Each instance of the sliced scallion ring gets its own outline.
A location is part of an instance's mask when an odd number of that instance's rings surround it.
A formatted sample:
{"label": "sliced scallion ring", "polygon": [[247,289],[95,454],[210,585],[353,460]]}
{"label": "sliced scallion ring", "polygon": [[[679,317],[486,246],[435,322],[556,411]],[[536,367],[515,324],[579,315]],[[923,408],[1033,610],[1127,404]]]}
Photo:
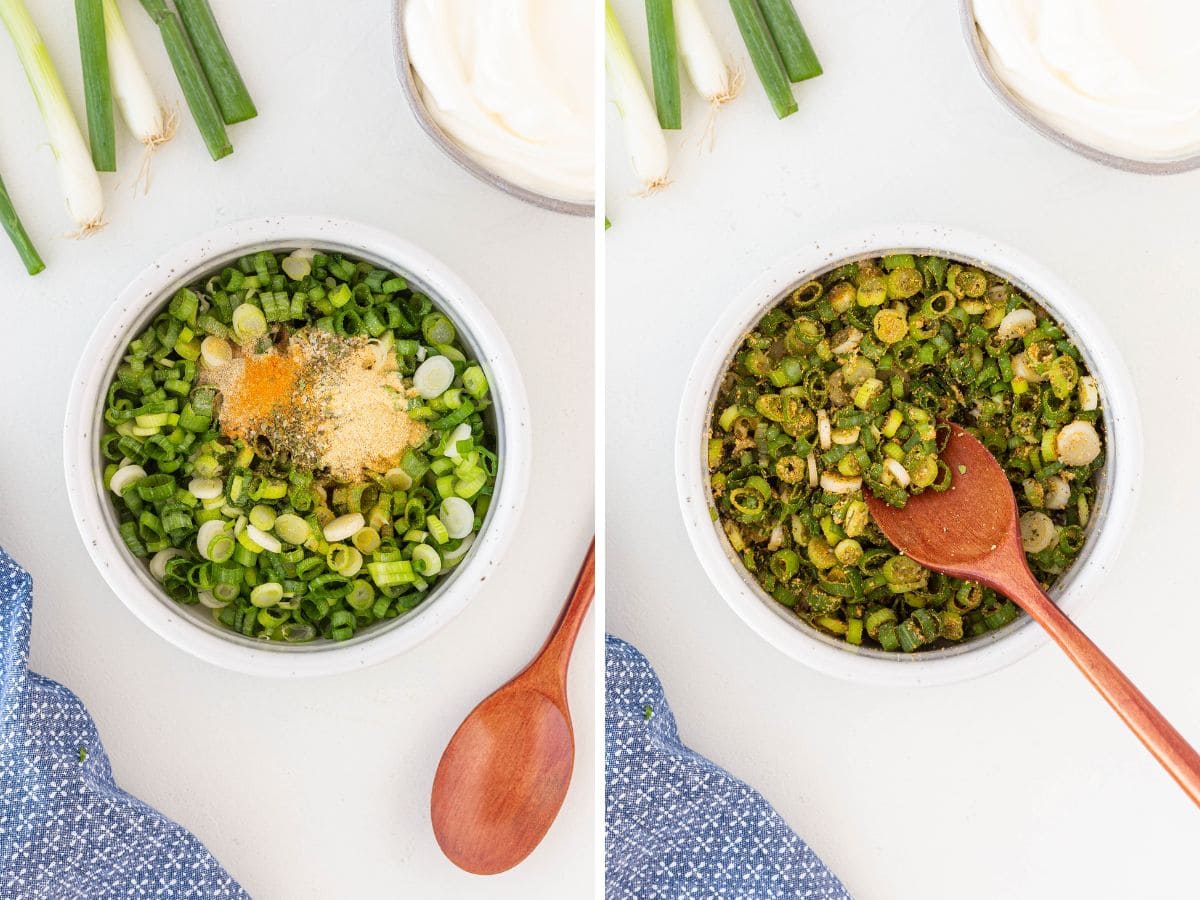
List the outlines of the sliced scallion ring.
{"label": "sliced scallion ring", "polygon": [[420,544],[413,548],[413,560],[415,572],[424,577],[431,577],[441,572],[442,564],[441,559],[436,549],[426,544]]}
{"label": "sliced scallion ring", "polygon": [[147,476],[145,469],[138,465],[127,465],[117,470],[111,477],[109,481],[109,487],[111,491],[119,496],[129,487]]}
{"label": "sliced scallion ring", "polygon": [[413,385],[420,396],[425,399],[432,399],[438,397],[452,385],[455,373],[454,366],[450,359],[443,355],[429,357],[419,366],[413,376]]}
{"label": "sliced scallion ring", "polygon": [[250,303],[243,303],[233,310],[232,317],[232,327],[234,335],[240,343],[245,344],[255,341],[267,334],[267,322],[262,310]]}
{"label": "sliced scallion ring", "polygon": [[440,517],[449,537],[456,540],[465,538],[472,532],[474,525],[475,513],[470,503],[462,498],[456,496],[446,498],[442,503],[440,509]]}

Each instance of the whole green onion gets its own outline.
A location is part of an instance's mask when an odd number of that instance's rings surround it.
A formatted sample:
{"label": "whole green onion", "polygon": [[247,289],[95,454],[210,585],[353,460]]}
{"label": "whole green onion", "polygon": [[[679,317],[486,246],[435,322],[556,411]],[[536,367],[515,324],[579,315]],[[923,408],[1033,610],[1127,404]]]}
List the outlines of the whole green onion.
{"label": "whole green onion", "polygon": [[116,170],[116,158],[113,101],[109,67],[103,5],[102,0],[76,0],[75,6],[81,57],[90,145],[93,162],[98,171],[112,172]]}
{"label": "whole green onion", "polygon": [[1,178],[0,180],[0,221],[12,242],[30,275],[35,275],[44,270],[45,266],[19,218],[14,206]]}
{"label": "whole green onion", "polygon": [[22,0],[0,0],[0,17],[9,33],[33,91],[47,128],[50,144],[56,158],[63,192],[69,212],[79,228],[78,234],[83,237],[103,228],[103,193],[93,161],[45,43]]}
{"label": "whole green onion", "polygon": [[681,98],[676,31],[672,0],[645,0],[654,93],[658,120],[662,129],[676,130],[682,128],[681,113]]}
{"label": "whole green onion", "polygon": [[795,83],[821,75],[823,70],[793,5],[793,0],[758,0],[790,81]]}
{"label": "whole green onion", "polygon": [[779,52],[757,0],[730,0],[731,8],[759,79],[778,118],[783,118],[796,112],[798,107],[791,90],[789,79]]}
{"label": "whole green onion", "polygon": [[196,54],[177,16],[168,8],[163,0],[140,0],[143,7],[158,27],[172,65],[190,111],[203,137],[211,157],[216,161],[234,152],[227,135],[221,111]]}
{"label": "whole green onion", "polygon": [[[113,96],[127,126],[145,149],[145,154],[151,154],[173,137],[177,117],[166,112],[152,87],[130,38],[115,0],[102,0],[108,61]],[[148,176],[148,160],[144,165],[143,174]]]}
{"label": "whole green onion", "polygon": [[217,23],[208,0],[176,0],[177,10],[202,66],[219,106],[225,124],[232,124],[254,118],[257,111]]}
{"label": "whole green onion", "polygon": [[605,65],[610,81],[613,100],[624,125],[628,153],[634,171],[646,194],[654,193],[669,184],[669,156],[665,138],[624,32],[610,2],[606,1],[606,22]]}

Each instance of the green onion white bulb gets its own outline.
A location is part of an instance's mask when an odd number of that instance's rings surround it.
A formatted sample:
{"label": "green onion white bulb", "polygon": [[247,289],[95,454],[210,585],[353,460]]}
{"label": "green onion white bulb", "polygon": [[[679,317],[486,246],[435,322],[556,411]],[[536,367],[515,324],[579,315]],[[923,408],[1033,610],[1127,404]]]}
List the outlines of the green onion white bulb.
{"label": "green onion white bulb", "polygon": [[89,146],[84,138],[43,40],[22,0],[0,0],[0,17],[10,34],[33,91],[47,128],[50,145],[57,161],[61,185],[69,212],[78,227],[77,236],[86,236],[102,227],[104,209],[102,188],[92,160]]}

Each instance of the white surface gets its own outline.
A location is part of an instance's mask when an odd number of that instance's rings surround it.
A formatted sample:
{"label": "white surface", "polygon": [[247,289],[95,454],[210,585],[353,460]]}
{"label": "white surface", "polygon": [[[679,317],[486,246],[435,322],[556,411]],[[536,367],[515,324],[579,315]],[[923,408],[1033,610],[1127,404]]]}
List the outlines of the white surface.
{"label": "white surface", "polygon": [[847,644],[812,629],[763,591],[739,561],[720,526],[712,520],[707,467],[707,437],[712,432],[713,395],[745,335],[763,315],[798,285],[844,262],[901,251],[938,252],[967,262],[986,262],[1037,299],[1083,349],[1086,368],[1104,384],[1104,423],[1108,452],[1084,550],[1054,589],[1054,598],[1067,615],[1077,615],[1095,595],[1095,588],[1106,582],[1132,514],[1141,480],[1141,428],[1130,378],[1113,343],[1083,300],[1038,264],[997,241],[960,229],[914,224],[870,226],[859,232],[827,237],[798,249],[773,265],[739,295],[703,341],[683,392],[675,445],[676,481],[681,513],[699,561],[722,596],[747,624],[780,650],[824,673],[859,683],[909,687],[949,684],[1000,670],[1049,641],[1049,636],[1025,616],[980,640],[919,654],[891,654],[865,647],[850,653]]}
{"label": "white surface", "polygon": [[[1200,343],[1194,272],[1200,172],[1159,179],[1107,170],[1044,139],[1020,123],[993,98],[971,66],[952,3],[802,2],[797,5],[827,74],[797,88],[800,112],[777,123],[751,71],[744,96],[719,115],[716,151],[701,157],[694,146],[704,119],[699,101],[685,88],[686,149],[673,137],[675,183],[655,198],[635,199],[620,136],[610,113],[607,257],[607,407],[608,629],[640,646],[659,671],[687,743],[760,789],[845,881],[858,900],[1184,898],[1196,894],[1192,858],[1200,837],[1197,811],[1063,657],[1050,646],[995,675],[950,687],[887,690],[849,685],[815,673],[773,649],[744,625],[712,589],[693,556],[676,506],[671,448],[682,385],[706,331],[745,286],[799,244],[877,221],[929,220],[982,231],[1038,259],[1088,299],[1127,357],[1145,421],[1146,474],[1136,519],[1113,575],[1078,621],[1193,742],[1200,742],[1200,672],[1187,623],[1194,607],[1195,528],[1182,505],[1195,491],[1194,448],[1200,440],[1200,420],[1190,414]],[[725,46],[748,65],[725,3],[703,4]],[[617,8],[648,74],[641,3],[621,0]]]}
{"label": "white surface", "polygon": [[[65,475],[69,502],[88,551],[105,580],[141,621],[169,642],[203,660],[242,673],[280,677],[331,675],[355,671],[405,652],[433,634],[479,595],[479,586],[505,556],[527,498],[531,444],[528,402],[511,346],[479,297],[439,260],[426,251],[382,229],[332,217],[276,216],[239,221],[199,236],[155,259],[113,302],[80,356],[68,401],[64,429]],[[104,430],[102,417],[108,390],[129,341],[148,327],[178,289],[209,277],[248,253],[264,249],[287,251],[298,248],[338,251],[405,275],[415,289],[425,291],[454,323],[465,349],[484,366],[494,405],[496,451],[501,463],[484,528],[468,547],[466,560],[442,581],[413,612],[342,642],[317,641],[298,646],[263,645],[215,625],[204,603],[182,608],[163,593],[160,577],[151,578],[144,565],[129,554],[119,533],[111,489],[103,484],[104,463],[96,439]],[[354,514],[350,532],[362,526],[364,517]],[[250,529],[256,542],[275,539]],[[199,536],[200,546],[212,538]],[[469,425],[457,426],[469,435]]]}
{"label": "white surface", "polygon": [[[0,170],[49,266],[44,274],[29,280],[6,244],[0,247],[0,274],[9,326],[0,330],[4,438],[0,442],[0,543],[35,576],[32,667],[67,684],[88,703],[122,786],[194,830],[255,898],[556,897],[589,891],[593,876],[593,644],[584,631],[572,666],[571,693],[578,747],[575,775],[562,815],[542,846],[519,869],[487,880],[461,873],[442,857],[429,830],[428,796],[437,759],[456,725],[477,701],[518,670],[538,648],[559,612],[592,529],[592,223],[544,212],[489,189],[436,151],[411,118],[394,75],[386,5],[370,1],[241,4],[224,0],[213,4],[261,113],[256,120],[230,128],[235,155],[211,163],[185,109],[179,136],[156,160],[150,198],[132,195],[138,148],[119,125],[122,173],[107,177],[110,226],[81,244],[60,236],[70,229],[34,102],[6,36],[0,38]],[[481,295],[514,347],[527,382],[534,422],[534,480],[517,538],[507,558],[466,612],[407,656],[352,675],[294,682],[265,680],[228,673],[188,657],[143,627],[102,583],[73,527],[63,485],[60,428],[72,367],[91,330],[122,287],[154,257],[201,232],[236,219],[281,212],[335,214],[385,227],[437,254]],[[83,110],[73,18],[31,1],[78,114]],[[125,18],[157,86],[175,104],[180,96],[156,33],[137,3],[123,0]]]}

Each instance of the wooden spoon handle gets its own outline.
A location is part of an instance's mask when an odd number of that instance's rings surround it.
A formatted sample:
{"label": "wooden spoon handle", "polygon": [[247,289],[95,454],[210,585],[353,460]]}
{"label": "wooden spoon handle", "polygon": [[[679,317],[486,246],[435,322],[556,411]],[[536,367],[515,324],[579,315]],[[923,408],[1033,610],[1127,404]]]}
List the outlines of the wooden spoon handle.
{"label": "wooden spoon handle", "polygon": [[538,670],[542,677],[555,678],[557,686],[564,690],[568,666],[572,651],[584,619],[594,599],[595,587],[595,541],[593,537],[569,598],[551,635],[529,668]]}
{"label": "wooden spoon handle", "polygon": [[1128,726],[1196,804],[1200,806],[1200,755],[1122,672],[1049,598],[1029,574],[1027,583],[1022,582],[1018,590],[1015,584],[1010,596],[1046,630]]}

